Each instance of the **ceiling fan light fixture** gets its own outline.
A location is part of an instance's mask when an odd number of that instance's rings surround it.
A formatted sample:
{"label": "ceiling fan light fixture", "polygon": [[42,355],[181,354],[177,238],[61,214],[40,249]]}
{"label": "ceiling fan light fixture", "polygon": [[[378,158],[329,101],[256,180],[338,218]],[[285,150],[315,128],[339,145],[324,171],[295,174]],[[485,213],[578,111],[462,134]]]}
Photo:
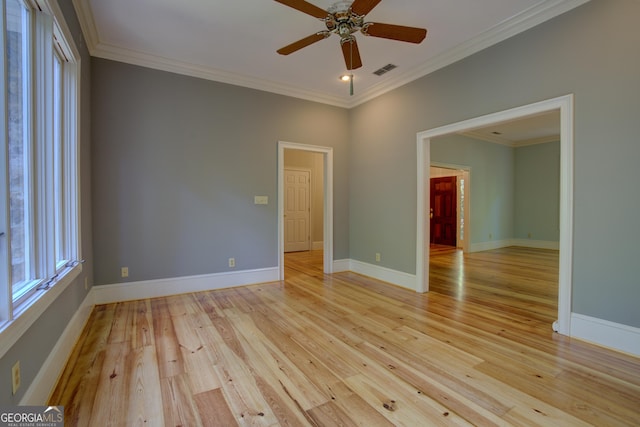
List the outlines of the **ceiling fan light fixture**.
{"label": "ceiling fan light fixture", "polygon": [[353,74],[344,74],[339,77],[340,81],[341,81],[345,83],[349,83],[349,90],[350,96],[353,96],[354,92],[353,82],[354,76]]}

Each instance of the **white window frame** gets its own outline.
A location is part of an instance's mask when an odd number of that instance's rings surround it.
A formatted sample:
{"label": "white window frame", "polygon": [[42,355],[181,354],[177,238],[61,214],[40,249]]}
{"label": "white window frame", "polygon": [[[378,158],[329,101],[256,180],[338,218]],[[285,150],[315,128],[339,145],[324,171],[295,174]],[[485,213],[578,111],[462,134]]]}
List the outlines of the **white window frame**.
{"label": "white window frame", "polygon": [[[34,67],[32,79],[34,90],[30,97],[34,117],[28,123],[33,134],[31,163],[33,182],[29,183],[33,195],[30,201],[33,205],[34,216],[27,225],[32,233],[31,243],[34,249],[32,272],[37,279],[37,289],[28,296],[14,302],[13,293],[8,277],[0,277],[0,359],[40,316],[47,308],[82,272],[82,260],[80,209],[80,80],[80,56],[57,2],[53,0],[19,0],[31,9],[35,16],[32,34],[34,47],[31,55]],[[0,84],[3,96],[0,108],[2,142],[0,149],[0,231],[6,234],[0,238],[0,261],[7,269],[7,276],[11,266],[10,253],[8,197],[8,172],[6,115],[6,66],[3,59],[0,65]],[[63,149],[61,161],[63,169],[61,210],[64,214],[60,232],[55,232],[55,186],[53,180],[55,157],[53,151],[54,126],[53,63],[56,53],[62,59],[61,80],[63,89],[61,95],[61,133]],[[5,48],[5,0],[0,0],[2,15],[0,22],[0,47],[3,57]],[[62,251],[67,259],[58,259],[56,236],[63,237]]]}

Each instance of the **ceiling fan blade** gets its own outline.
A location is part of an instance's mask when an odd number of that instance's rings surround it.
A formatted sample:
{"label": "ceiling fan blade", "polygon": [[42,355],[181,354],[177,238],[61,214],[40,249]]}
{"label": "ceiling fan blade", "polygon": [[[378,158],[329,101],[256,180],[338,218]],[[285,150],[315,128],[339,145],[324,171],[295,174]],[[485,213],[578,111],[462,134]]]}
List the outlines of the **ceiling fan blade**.
{"label": "ceiling fan blade", "polygon": [[275,1],[295,9],[299,11],[315,17],[319,19],[324,19],[329,15],[328,12],[314,5],[303,0],[275,0]]}
{"label": "ceiling fan blade", "polygon": [[384,38],[401,41],[415,43],[417,44],[422,42],[426,36],[427,30],[422,28],[411,27],[380,23],[366,23],[362,30],[361,30],[363,34],[376,37]]}
{"label": "ceiling fan blade", "polygon": [[381,0],[355,0],[351,6],[352,12],[359,16],[363,16],[370,12],[373,8],[379,4]]}
{"label": "ceiling fan blade", "polygon": [[341,46],[347,70],[351,70],[359,68],[362,66],[362,63],[357,43],[355,38],[349,38],[351,39],[341,40]]}
{"label": "ceiling fan blade", "polygon": [[306,37],[282,48],[276,51],[282,55],[288,55],[321,40],[326,38],[331,34],[327,31],[323,32],[319,32]]}

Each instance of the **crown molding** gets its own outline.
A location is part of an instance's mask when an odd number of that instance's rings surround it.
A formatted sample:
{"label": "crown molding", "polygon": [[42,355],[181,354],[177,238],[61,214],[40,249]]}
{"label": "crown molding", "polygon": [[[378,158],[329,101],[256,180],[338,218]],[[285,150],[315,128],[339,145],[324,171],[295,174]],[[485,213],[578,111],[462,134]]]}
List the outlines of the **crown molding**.
{"label": "crown molding", "polygon": [[91,56],[169,72],[254,89],[316,102],[346,108],[350,106],[340,97],[332,96],[322,92],[306,90],[262,79],[255,78],[212,68],[139,52],[101,43],[95,46],[91,52]]}
{"label": "crown molding", "polygon": [[92,55],[99,40],[98,30],[95,24],[93,12],[89,3],[88,0],[72,0],[72,3],[76,12],[81,29],[90,54]]}
{"label": "crown molding", "polygon": [[354,99],[349,107],[353,107],[373,99],[383,94],[427,75],[491,46],[536,26],[550,19],[588,2],[589,0],[546,0],[532,7],[509,19],[502,22],[480,34],[476,37],[465,42],[436,56],[419,67],[373,87]]}
{"label": "crown molding", "polygon": [[466,131],[459,134],[474,139],[507,146],[512,147],[516,146],[511,140],[495,135],[487,135],[483,133],[474,131]]}
{"label": "crown molding", "polygon": [[178,61],[118,47],[101,42],[99,33],[95,24],[89,0],[72,0],[91,56],[107,59],[220,82],[274,93],[345,108],[351,108],[366,102],[473,54],[531,28],[583,4],[591,0],[546,0],[499,24],[482,33],[478,36],[443,53],[413,70],[403,73],[370,88],[358,95],[346,99],[317,91],[312,91],[270,81]]}
{"label": "crown molding", "polygon": [[546,143],[560,141],[560,135],[552,135],[515,141],[495,135],[489,135],[475,131],[466,131],[459,134],[471,138],[488,142],[507,146],[515,148]]}
{"label": "crown molding", "polygon": [[513,142],[513,147],[521,147],[534,145],[560,141],[560,134],[556,135],[552,135],[529,139],[518,141]]}

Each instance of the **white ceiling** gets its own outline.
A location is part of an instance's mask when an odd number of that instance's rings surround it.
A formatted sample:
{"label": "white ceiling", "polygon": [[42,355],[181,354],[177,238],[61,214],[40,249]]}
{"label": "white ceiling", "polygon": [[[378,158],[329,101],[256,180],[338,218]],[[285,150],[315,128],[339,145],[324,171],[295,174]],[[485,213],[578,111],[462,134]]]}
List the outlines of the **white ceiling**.
{"label": "white ceiling", "polygon": [[493,124],[489,126],[468,131],[461,133],[463,135],[477,139],[509,146],[516,147],[558,141],[560,140],[560,111],[552,111],[545,113],[539,114],[500,123]]}
{"label": "white ceiling", "polygon": [[[338,79],[345,69],[338,36],[334,35],[288,56],[278,55],[275,50],[326,28],[320,20],[272,0],[73,0],[91,55],[100,57],[331,104],[344,107],[352,107],[523,31],[588,1],[584,0],[384,0],[367,15],[365,22],[378,22],[427,28],[427,38],[418,45],[356,34],[364,67],[354,70],[355,95],[350,97],[348,85]],[[380,77],[371,73],[389,62],[399,67]],[[335,0],[310,0],[315,5],[326,10]]]}

